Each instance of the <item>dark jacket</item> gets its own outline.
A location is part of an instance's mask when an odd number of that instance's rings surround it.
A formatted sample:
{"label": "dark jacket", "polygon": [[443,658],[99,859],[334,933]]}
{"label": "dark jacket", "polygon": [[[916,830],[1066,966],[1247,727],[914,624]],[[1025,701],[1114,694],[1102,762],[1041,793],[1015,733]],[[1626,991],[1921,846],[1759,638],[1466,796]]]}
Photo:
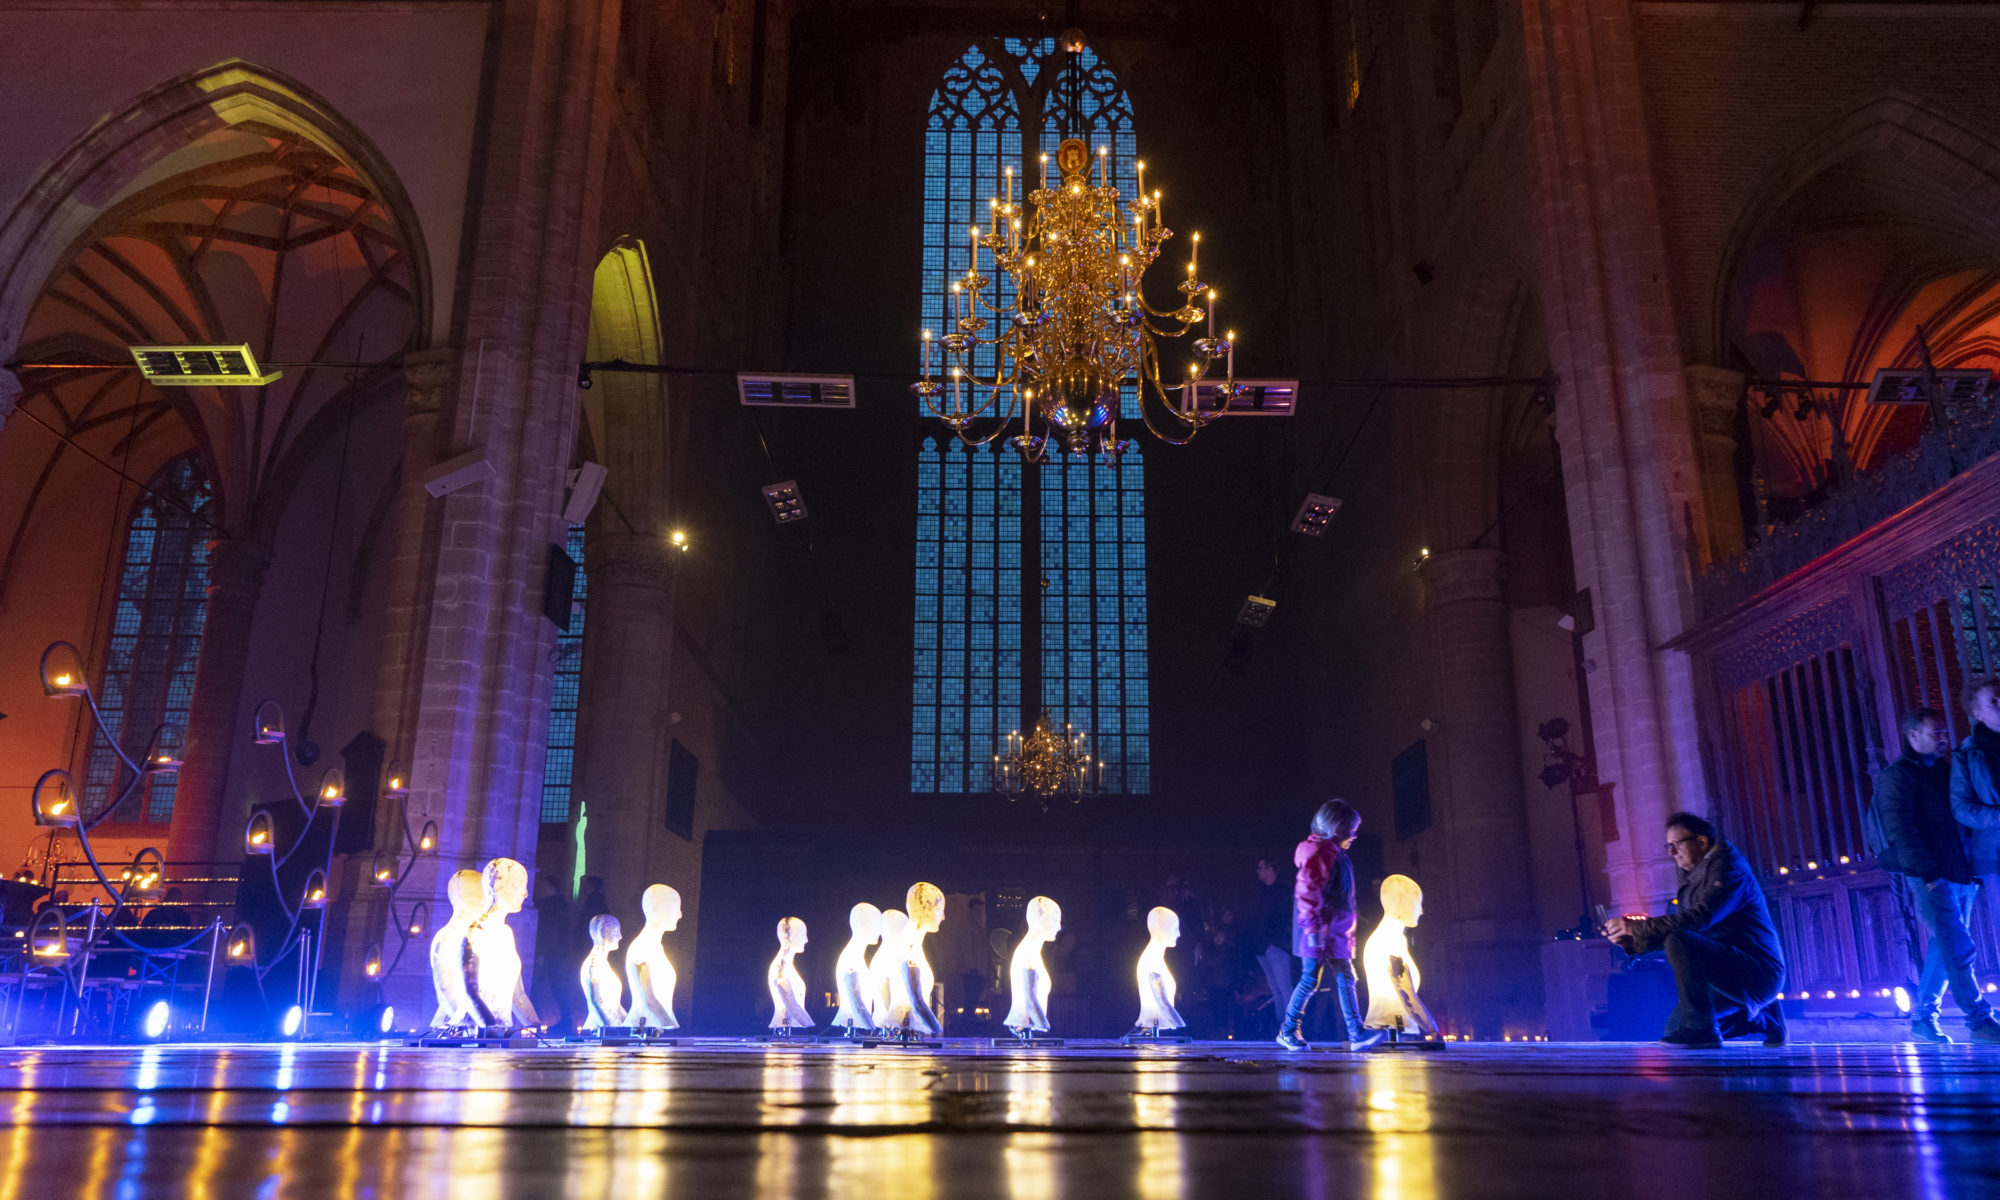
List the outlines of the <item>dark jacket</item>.
{"label": "dark jacket", "polygon": [[1258,883],[1256,905],[1246,944],[1252,956],[1260,956],[1268,945],[1288,950],[1292,943],[1294,900],[1291,889],[1280,879],[1268,885]]}
{"label": "dark jacket", "polygon": [[1954,817],[1950,789],[1951,765],[1949,757],[1942,756],[1932,763],[1907,748],[1901,757],[1884,768],[1875,778],[1872,804],[1886,843],[1878,859],[1885,870],[1930,882],[1943,878],[1962,885],[1972,881],[1971,861],[1966,852],[1959,822]]}
{"label": "dark jacket", "polygon": [[1313,834],[1296,847],[1294,859],[1297,872],[1294,885],[1294,925],[1292,953],[1302,958],[1352,960],[1357,919],[1356,892],[1351,862],[1335,841]]}
{"label": "dark jacket", "polygon": [[1663,915],[1634,920],[1628,923],[1633,935],[1633,954],[1662,948],[1667,934],[1680,931],[1698,932],[1726,946],[1763,959],[1783,970],[1783,953],[1761,889],[1743,856],[1729,842],[1721,841],[1683,877],[1675,909]]}
{"label": "dark jacket", "polygon": [[1950,784],[1950,803],[1955,820],[1972,830],[1970,852],[1973,873],[1982,875],[2000,872],[2000,736],[1975,723],[1971,734],[1953,751]]}

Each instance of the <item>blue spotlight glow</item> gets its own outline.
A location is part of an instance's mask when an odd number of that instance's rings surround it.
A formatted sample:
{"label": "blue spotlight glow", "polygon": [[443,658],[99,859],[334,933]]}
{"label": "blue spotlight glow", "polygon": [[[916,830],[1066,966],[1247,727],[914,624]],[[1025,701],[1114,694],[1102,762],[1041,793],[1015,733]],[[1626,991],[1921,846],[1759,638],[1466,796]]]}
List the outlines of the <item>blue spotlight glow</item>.
{"label": "blue spotlight glow", "polygon": [[1912,1000],[1908,989],[1902,986],[1898,986],[1893,989],[1893,997],[1899,1013],[1906,1014],[1912,1012]]}
{"label": "blue spotlight glow", "polygon": [[280,1030],[281,1036],[288,1039],[297,1037],[303,1025],[304,1013],[302,1006],[294,1005],[287,1009],[283,1017]]}
{"label": "blue spotlight glow", "polygon": [[147,1040],[157,1040],[164,1036],[169,1023],[171,1014],[167,1001],[158,1001],[147,1011],[141,1025],[142,1036]]}
{"label": "blue spotlight glow", "polygon": [[378,1025],[378,1031],[385,1036],[391,1033],[394,1028],[394,1020],[395,1012],[392,1005],[384,1005],[381,1012]]}

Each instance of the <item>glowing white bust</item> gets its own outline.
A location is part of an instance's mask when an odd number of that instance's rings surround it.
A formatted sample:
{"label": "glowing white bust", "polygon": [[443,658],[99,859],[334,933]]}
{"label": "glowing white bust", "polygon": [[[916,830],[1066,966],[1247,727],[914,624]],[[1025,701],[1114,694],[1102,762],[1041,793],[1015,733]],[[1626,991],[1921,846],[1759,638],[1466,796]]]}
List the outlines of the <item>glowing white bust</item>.
{"label": "glowing white bust", "polygon": [[1137,962],[1136,977],[1140,999],[1140,1010],[1136,1024],[1138,1028],[1155,1031],[1182,1028],[1186,1024],[1174,1007],[1178,987],[1165,959],[1165,950],[1176,944],[1180,935],[1180,923],[1175,911],[1165,907],[1153,907],[1146,916],[1150,941]]}
{"label": "glowing white bust", "polygon": [[779,948],[767,971],[767,984],[775,1011],[768,1027],[774,1029],[812,1028],[816,1023],[806,1012],[804,982],[795,965],[795,958],[808,942],[807,926],[800,918],[786,917],[777,924],[776,932]]}
{"label": "glowing white bust", "polygon": [[646,921],[626,950],[625,969],[631,997],[628,1019],[633,1027],[670,1030],[679,1027],[673,1006],[677,977],[673,966],[664,951],[661,939],[663,934],[676,928],[682,914],[681,898],[676,890],[664,884],[653,884],[642,893],[642,908]]}
{"label": "glowing white bust", "polygon": [[617,970],[609,961],[609,954],[619,948],[622,937],[621,925],[614,915],[600,914],[592,918],[588,926],[593,945],[580,968],[580,979],[588,1012],[584,1028],[590,1030],[625,1026],[628,1016],[623,1002],[624,983]]}
{"label": "glowing white bust", "polygon": [[892,1006],[903,1018],[889,1027],[907,1029],[925,1035],[942,1033],[943,1025],[934,1007],[941,1004],[934,973],[923,951],[924,936],[940,929],[944,917],[945,897],[941,890],[929,883],[920,882],[911,886],[906,897],[909,914],[909,926],[902,942],[902,963],[891,972]]}
{"label": "glowing white bust", "polygon": [[482,878],[480,872],[466,869],[454,873],[447,881],[446,892],[453,915],[434,935],[429,950],[429,965],[438,1006],[431,1023],[432,1029],[474,1024],[477,1018],[466,981],[464,957],[467,931],[482,908]]}
{"label": "glowing white bust", "polygon": [[489,861],[481,873],[483,908],[467,929],[463,959],[467,987],[479,1026],[511,1028],[537,1026],[540,1022],[522,984],[522,966],[513,931],[505,918],[522,910],[528,895],[527,870],[518,861],[502,857]]}
{"label": "glowing white bust", "polygon": [[881,940],[883,932],[883,912],[873,905],[864,902],[854,905],[850,912],[851,937],[836,962],[836,988],[838,1007],[832,1025],[852,1029],[870,1029],[876,1027],[873,1015],[875,995],[867,957],[868,948]]}
{"label": "glowing white bust", "polygon": [[889,909],[882,912],[881,943],[870,959],[868,984],[871,1015],[874,1029],[885,1030],[901,1027],[907,1016],[907,1007],[899,1007],[899,990],[894,984],[894,978],[900,974],[907,957],[907,942],[910,935],[910,920],[901,910]]}
{"label": "glowing white bust", "polygon": [[1384,916],[1364,944],[1363,961],[1369,989],[1369,1006],[1363,1025],[1372,1028],[1391,1028],[1435,1035],[1437,1025],[1418,995],[1420,973],[1408,945],[1406,930],[1416,926],[1422,914],[1422,891],[1412,878],[1398,874],[1383,879],[1380,892]]}
{"label": "glowing white bust", "polygon": [[1025,911],[1026,931],[1013,953],[1010,968],[1011,1006],[1004,1023],[1018,1033],[1047,1032],[1050,1028],[1047,1007],[1052,985],[1042,954],[1043,947],[1061,931],[1061,910],[1051,898],[1039,896],[1029,901]]}

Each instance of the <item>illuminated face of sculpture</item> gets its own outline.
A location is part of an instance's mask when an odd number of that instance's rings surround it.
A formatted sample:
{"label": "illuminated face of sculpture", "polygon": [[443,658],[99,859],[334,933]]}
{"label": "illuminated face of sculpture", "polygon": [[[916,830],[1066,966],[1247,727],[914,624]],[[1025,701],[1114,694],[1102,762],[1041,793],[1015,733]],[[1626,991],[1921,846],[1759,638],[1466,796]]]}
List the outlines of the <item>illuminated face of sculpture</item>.
{"label": "illuminated face of sculpture", "polygon": [[1030,901],[1025,912],[1026,923],[1030,935],[1045,940],[1051,940],[1061,931],[1061,912],[1057,903],[1048,897],[1038,896]]}
{"label": "illuminated face of sculpture", "polygon": [[588,928],[595,948],[607,953],[618,949],[622,940],[622,928],[616,917],[609,914],[601,914],[592,918]]}
{"label": "illuminated face of sculpture", "polygon": [[940,888],[928,883],[920,882],[911,886],[907,894],[906,901],[910,920],[920,933],[934,933],[940,928],[945,916],[945,897]]}
{"label": "illuminated face of sculpture", "polygon": [[1411,878],[1399,874],[1386,877],[1381,886],[1380,894],[1385,917],[1408,927],[1416,927],[1422,912],[1422,894],[1420,886]]}
{"label": "illuminated face of sculpture", "polygon": [[508,858],[496,858],[488,863],[482,873],[482,886],[489,903],[504,914],[520,913],[526,901],[529,889],[528,875],[521,863]]}
{"label": "illuminated face of sculpture", "polygon": [[681,899],[676,889],[664,884],[655,884],[648,887],[642,895],[642,909],[647,923],[671,930],[676,929],[682,914]]}
{"label": "illuminated face of sculpture", "polygon": [[484,893],[483,873],[467,869],[454,872],[447,881],[447,897],[455,920],[467,921],[478,913]]}
{"label": "illuminated face of sculpture", "polygon": [[788,952],[795,953],[803,950],[808,941],[806,924],[800,919],[795,917],[786,917],[779,922],[776,929],[777,937],[782,949]]}
{"label": "illuminated face of sculpture", "polygon": [[881,939],[883,930],[883,912],[871,903],[863,902],[855,905],[850,911],[850,928],[853,936],[861,945],[872,945]]}
{"label": "illuminated face of sculpture", "polygon": [[1152,938],[1168,946],[1176,945],[1181,932],[1179,918],[1173,910],[1165,907],[1155,907],[1148,913],[1147,924],[1149,933]]}
{"label": "illuminated face of sculpture", "polygon": [[892,947],[905,940],[911,924],[907,915],[898,909],[883,910],[881,926],[882,945],[886,948]]}

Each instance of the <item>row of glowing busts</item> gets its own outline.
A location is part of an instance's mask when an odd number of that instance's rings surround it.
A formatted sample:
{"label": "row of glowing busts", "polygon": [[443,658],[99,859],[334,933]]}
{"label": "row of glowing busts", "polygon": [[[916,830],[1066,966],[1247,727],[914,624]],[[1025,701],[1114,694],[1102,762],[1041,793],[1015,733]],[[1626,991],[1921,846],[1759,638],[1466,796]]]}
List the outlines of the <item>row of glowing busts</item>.
{"label": "row of glowing busts", "polygon": [[[457,871],[446,885],[453,917],[433,938],[429,960],[439,1006],[432,1027],[532,1027],[540,1023],[522,984],[521,961],[506,917],[521,910],[527,895],[527,873],[519,862],[501,857],[479,872]],[[850,939],[835,964],[838,1008],[832,1024],[847,1031],[936,1035],[943,1029],[934,973],[924,953],[924,938],[942,927],[946,896],[934,885],[919,881],[906,892],[907,913],[860,902],[850,910]],[[588,1011],[584,1028],[678,1028],[672,1005],[677,975],[662,946],[662,934],[676,929],[683,910],[677,890],[655,883],[641,895],[645,924],[626,951],[623,980],[608,958],[623,942],[621,924],[608,913],[591,918],[592,945],[578,972]],[[1367,941],[1363,956],[1371,1000],[1367,1025],[1436,1030],[1417,995],[1418,975],[1405,935],[1421,916],[1421,891],[1412,879],[1397,874],[1382,883],[1383,920]],[[1023,1036],[1048,1032],[1051,980],[1041,953],[1061,930],[1061,907],[1047,896],[1036,896],[1025,908],[1026,929],[1010,962],[1011,1003],[1004,1025]],[[1138,1029],[1155,1032],[1185,1027],[1175,1007],[1177,986],[1164,954],[1181,936],[1179,919],[1172,909],[1156,906],[1147,915],[1149,942],[1137,961]],[[813,1028],[795,959],[808,943],[808,928],[799,917],[785,917],[775,927],[779,948],[766,973],[775,1030]]]}

